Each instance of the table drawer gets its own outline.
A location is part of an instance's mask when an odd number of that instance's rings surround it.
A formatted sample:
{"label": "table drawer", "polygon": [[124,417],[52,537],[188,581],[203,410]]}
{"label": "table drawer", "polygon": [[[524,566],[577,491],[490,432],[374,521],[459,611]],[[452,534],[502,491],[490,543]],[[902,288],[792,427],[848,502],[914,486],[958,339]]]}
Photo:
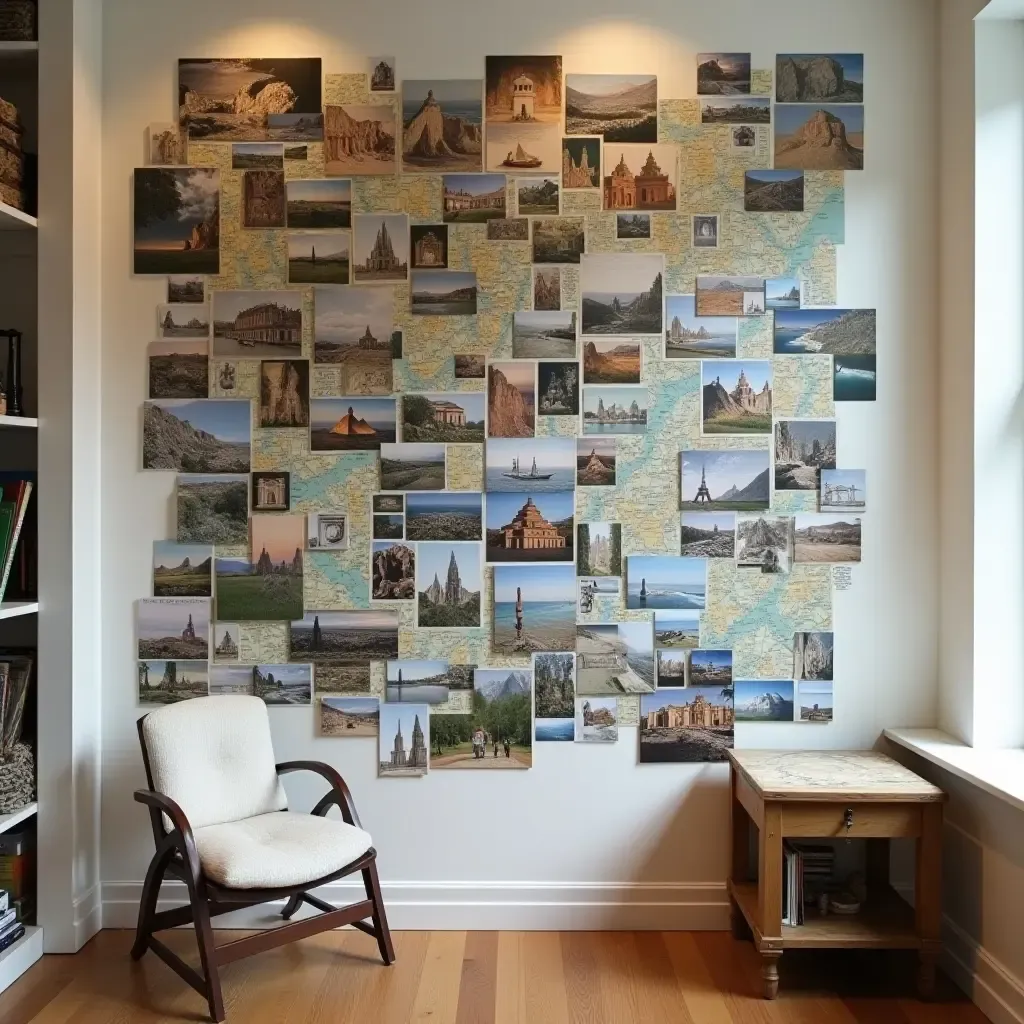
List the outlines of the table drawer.
{"label": "table drawer", "polygon": [[[824,838],[828,837],[853,838],[882,837],[914,838],[921,834],[921,809],[919,805],[902,803],[787,803],[778,803],[782,819],[782,833],[784,837]],[[852,814],[850,829],[846,827],[848,809]]]}

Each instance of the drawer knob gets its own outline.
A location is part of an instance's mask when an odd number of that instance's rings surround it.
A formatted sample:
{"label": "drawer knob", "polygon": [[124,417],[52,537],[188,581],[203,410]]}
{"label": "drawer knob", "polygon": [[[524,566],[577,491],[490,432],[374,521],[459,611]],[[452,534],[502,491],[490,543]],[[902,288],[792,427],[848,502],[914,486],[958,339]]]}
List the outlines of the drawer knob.
{"label": "drawer knob", "polygon": [[853,825],[854,817],[854,813],[853,809],[849,807],[845,809],[843,819],[844,825],[847,835],[847,842],[850,842],[849,833]]}

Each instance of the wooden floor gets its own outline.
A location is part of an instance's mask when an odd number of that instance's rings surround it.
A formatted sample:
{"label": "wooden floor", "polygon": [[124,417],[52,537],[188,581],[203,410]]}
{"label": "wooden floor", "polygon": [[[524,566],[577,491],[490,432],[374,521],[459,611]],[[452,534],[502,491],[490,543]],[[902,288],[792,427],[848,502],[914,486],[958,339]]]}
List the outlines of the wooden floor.
{"label": "wooden floor", "polygon": [[[940,987],[941,1001],[924,1005],[912,997],[914,962],[911,955],[856,952],[788,953],[782,957],[780,997],[772,1004],[759,999],[759,961],[750,945],[723,933],[396,932],[397,964],[387,969],[380,964],[372,937],[346,930],[325,934],[232,964],[223,971],[225,1001],[230,1024],[404,1024],[427,1021],[437,1024],[623,1024],[648,1021],[669,1024],[986,1024],[986,1018],[948,983]],[[19,1024],[127,1024],[205,1020],[205,1002],[150,952],[139,965],[129,961],[130,933],[105,930],[75,956],[47,956],[0,997],[0,1023]],[[169,944],[194,961],[194,943],[189,932],[170,932]]]}

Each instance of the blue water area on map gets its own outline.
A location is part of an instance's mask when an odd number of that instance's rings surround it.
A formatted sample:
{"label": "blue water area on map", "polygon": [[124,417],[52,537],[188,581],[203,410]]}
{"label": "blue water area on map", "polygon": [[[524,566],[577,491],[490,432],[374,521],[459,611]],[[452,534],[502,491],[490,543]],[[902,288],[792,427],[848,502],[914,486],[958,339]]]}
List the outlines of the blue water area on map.
{"label": "blue water area on map", "polygon": [[[575,625],[575,602],[523,602],[523,629],[536,630],[547,627],[562,628]],[[494,623],[496,629],[502,628],[515,629],[515,602],[496,602],[494,606]]]}
{"label": "blue water area on map", "polygon": [[537,741],[574,741],[574,719],[537,719],[535,725],[535,735]]}

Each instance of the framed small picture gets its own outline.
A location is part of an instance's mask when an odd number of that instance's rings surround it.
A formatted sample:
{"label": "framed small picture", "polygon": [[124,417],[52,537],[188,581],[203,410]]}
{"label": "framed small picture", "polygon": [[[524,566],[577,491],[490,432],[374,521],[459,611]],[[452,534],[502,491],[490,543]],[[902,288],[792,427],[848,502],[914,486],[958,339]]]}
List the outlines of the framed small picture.
{"label": "framed small picture", "polygon": [[290,472],[252,472],[252,512],[287,512],[290,508]]}
{"label": "framed small picture", "polygon": [[307,549],[312,550],[340,550],[349,548],[349,530],[347,513],[328,513],[313,513],[307,516],[308,531],[307,536]]}
{"label": "framed small picture", "polygon": [[717,248],[719,244],[719,215],[703,215],[695,214],[692,219],[692,228],[693,234],[692,243],[694,248]]}

